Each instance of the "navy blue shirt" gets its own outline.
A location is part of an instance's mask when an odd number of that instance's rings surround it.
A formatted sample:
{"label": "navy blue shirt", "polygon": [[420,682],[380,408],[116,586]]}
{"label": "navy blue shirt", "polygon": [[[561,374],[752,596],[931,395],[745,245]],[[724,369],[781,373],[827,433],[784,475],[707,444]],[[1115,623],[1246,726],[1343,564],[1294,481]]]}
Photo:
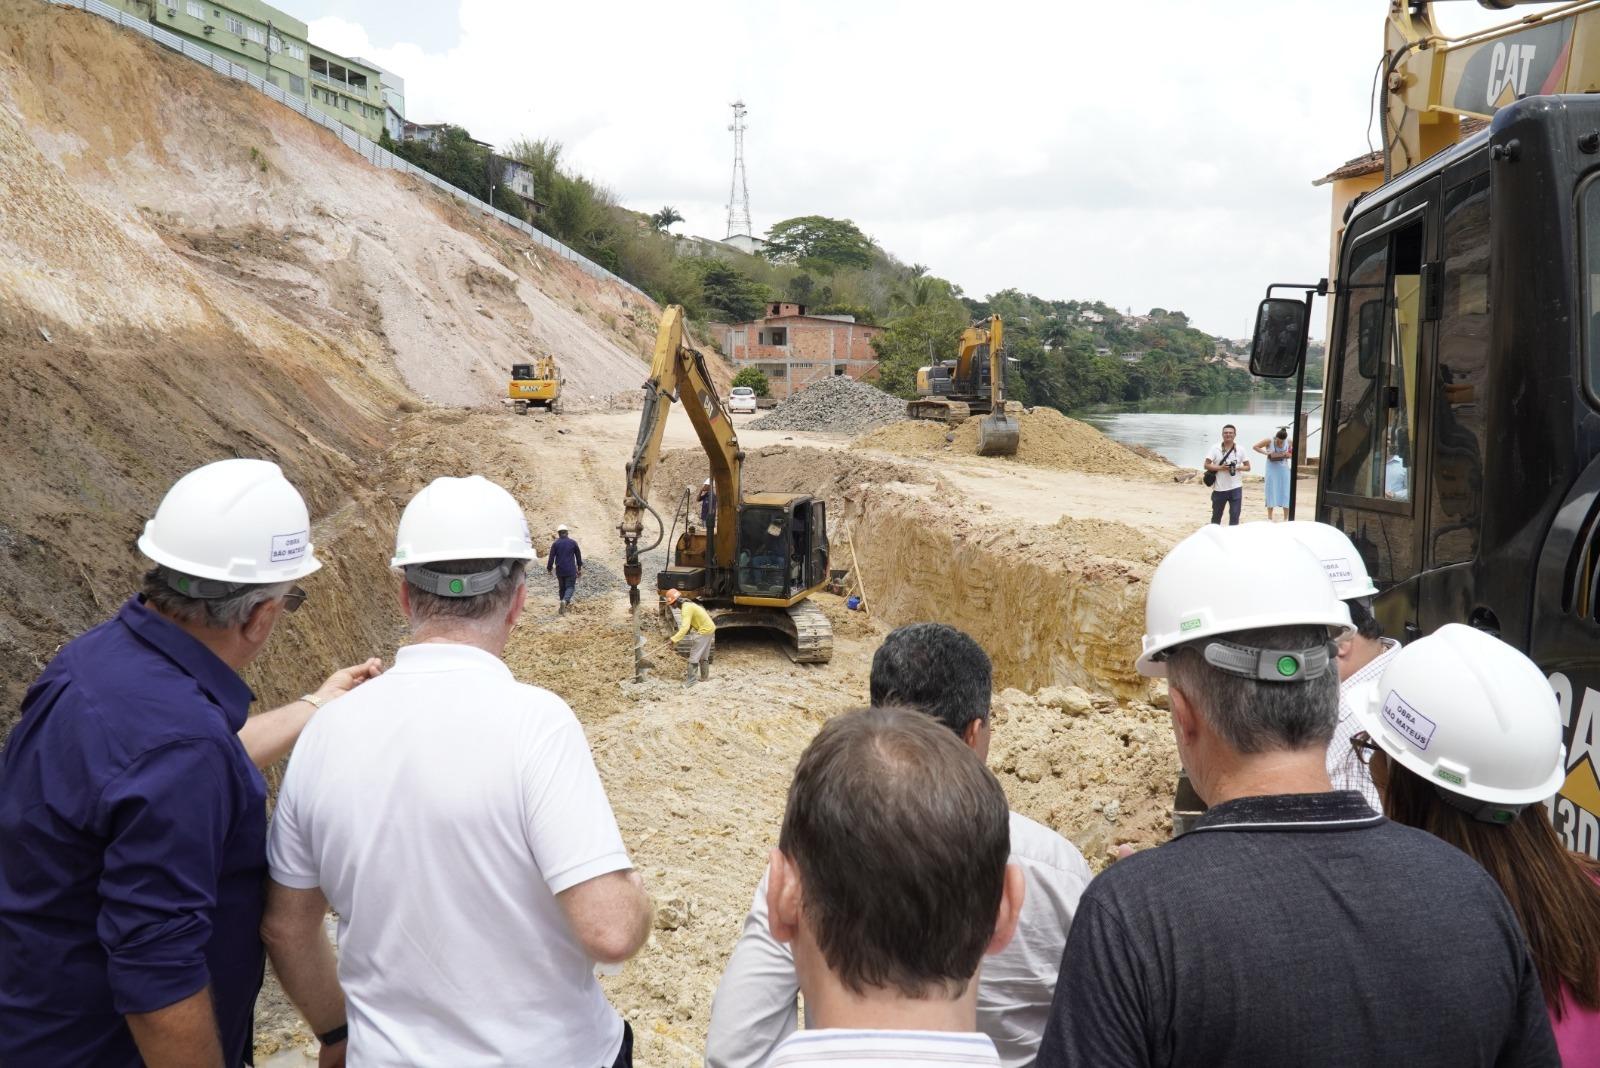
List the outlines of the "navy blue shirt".
{"label": "navy blue shirt", "polygon": [[0,759],[0,1063],[9,1068],[52,1065],[134,1066],[142,1063],[123,1016],[167,1007],[210,985],[227,1065],[240,1065],[246,1055],[264,960],[259,935],[265,880],[265,783],[236,736],[254,696],[238,675],[198,641],[135,598],[113,618],[65,645],[26,694],[21,716]]}
{"label": "navy blue shirt", "polygon": [[1394,823],[1367,807],[1359,791],[1237,798],[1210,808],[1183,837],[1118,861],[1089,884],[1074,917],[1037,1062],[1038,1068],[1148,1068],[1183,1065],[1293,1066],[1297,1068],[1523,1066],[1560,1067],[1538,976],[1516,917],[1495,881],[1468,855],[1423,831]]}
{"label": "navy blue shirt", "polygon": [[548,553],[547,572],[554,570],[558,577],[575,577],[582,566],[581,551],[576,541],[569,536],[563,535],[554,541]]}

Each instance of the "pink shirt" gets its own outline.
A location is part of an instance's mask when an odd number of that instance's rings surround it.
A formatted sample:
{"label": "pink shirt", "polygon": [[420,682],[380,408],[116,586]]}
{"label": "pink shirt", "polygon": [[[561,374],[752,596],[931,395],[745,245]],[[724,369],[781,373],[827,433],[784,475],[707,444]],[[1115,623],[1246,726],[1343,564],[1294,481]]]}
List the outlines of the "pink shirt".
{"label": "pink shirt", "polygon": [[1561,994],[1561,1006],[1563,1013],[1560,1019],[1551,1013],[1552,1028],[1564,1068],[1589,1068],[1600,1065],[1600,1011],[1583,1007],[1574,1000],[1569,989],[1563,983]]}

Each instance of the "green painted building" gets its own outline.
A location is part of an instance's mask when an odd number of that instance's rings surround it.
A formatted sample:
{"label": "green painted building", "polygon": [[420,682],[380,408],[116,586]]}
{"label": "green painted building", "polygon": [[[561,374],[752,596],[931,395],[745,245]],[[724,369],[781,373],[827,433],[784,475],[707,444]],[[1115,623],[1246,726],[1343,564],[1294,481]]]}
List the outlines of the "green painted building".
{"label": "green painted building", "polygon": [[259,0],[107,0],[109,3],[183,37],[254,73],[311,107],[333,117],[374,141],[384,128],[385,109],[379,68],[317,47],[307,40],[307,24]]}

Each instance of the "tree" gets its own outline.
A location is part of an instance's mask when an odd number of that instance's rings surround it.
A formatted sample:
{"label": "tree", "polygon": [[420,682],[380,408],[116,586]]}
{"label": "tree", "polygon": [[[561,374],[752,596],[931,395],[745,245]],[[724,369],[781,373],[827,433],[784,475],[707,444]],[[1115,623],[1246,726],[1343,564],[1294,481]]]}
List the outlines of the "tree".
{"label": "tree", "polygon": [[770,297],[770,292],[765,285],[747,277],[730,264],[715,258],[699,258],[702,302],[707,313],[718,313],[733,322],[744,322],[758,318]]}
{"label": "tree", "polygon": [[940,300],[949,298],[951,294],[951,286],[945,280],[924,274],[916,274],[904,285],[889,294],[889,307],[894,310],[905,310],[923,307]]}
{"label": "tree", "polygon": [[841,267],[868,268],[872,262],[871,251],[872,243],[853,222],[812,215],[783,220],[769,229],[764,254],[772,263],[795,264],[808,271],[829,275]]}
{"label": "tree", "polygon": [[672,206],[665,206],[660,211],[653,213],[650,217],[650,222],[653,229],[659,232],[668,232],[673,224],[683,221],[684,217]]}
{"label": "tree", "polygon": [[885,391],[909,398],[915,395],[916,372],[919,367],[954,356],[958,337],[969,321],[967,307],[953,297],[945,296],[909,310],[890,321],[884,332],[873,338],[871,343],[879,357],[880,385]]}
{"label": "tree", "polygon": [[769,396],[769,384],[767,376],[756,367],[747,367],[740,370],[734,377],[732,381],[732,387],[751,387],[760,398]]}

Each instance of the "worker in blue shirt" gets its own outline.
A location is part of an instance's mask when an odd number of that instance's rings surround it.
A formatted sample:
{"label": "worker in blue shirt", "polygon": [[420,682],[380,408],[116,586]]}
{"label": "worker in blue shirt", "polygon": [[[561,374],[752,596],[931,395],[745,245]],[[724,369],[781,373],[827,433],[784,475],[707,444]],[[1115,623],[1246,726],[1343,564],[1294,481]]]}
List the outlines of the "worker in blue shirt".
{"label": "worker in blue shirt", "polygon": [[173,485],[137,545],[156,564],[117,615],[64,646],[29,690],[0,762],[0,1064],[127,1066],[180,1063],[238,1066],[249,1056],[254,1004],[261,983],[266,815],[262,767],[284,756],[317,707],[381,670],[377,659],[336,672],[320,688],[290,704],[246,720],[253,694],[237,673],[258,656],[284,612],[296,611],[306,594],[295,582],[317,570],[305,503],[272,462],[236,459],[203,466]]}
{"label": "worker in blue shirt", "polygon": [[553,570],[558,582],[560,605],[557,614],[564,614],[569,610],[575,591],[575,585],[583,570],[581,550],[577,542],[570,537],[568,525],[562,524],[557,527],[557,537],[551,546],[547,555],[547,574]]}

